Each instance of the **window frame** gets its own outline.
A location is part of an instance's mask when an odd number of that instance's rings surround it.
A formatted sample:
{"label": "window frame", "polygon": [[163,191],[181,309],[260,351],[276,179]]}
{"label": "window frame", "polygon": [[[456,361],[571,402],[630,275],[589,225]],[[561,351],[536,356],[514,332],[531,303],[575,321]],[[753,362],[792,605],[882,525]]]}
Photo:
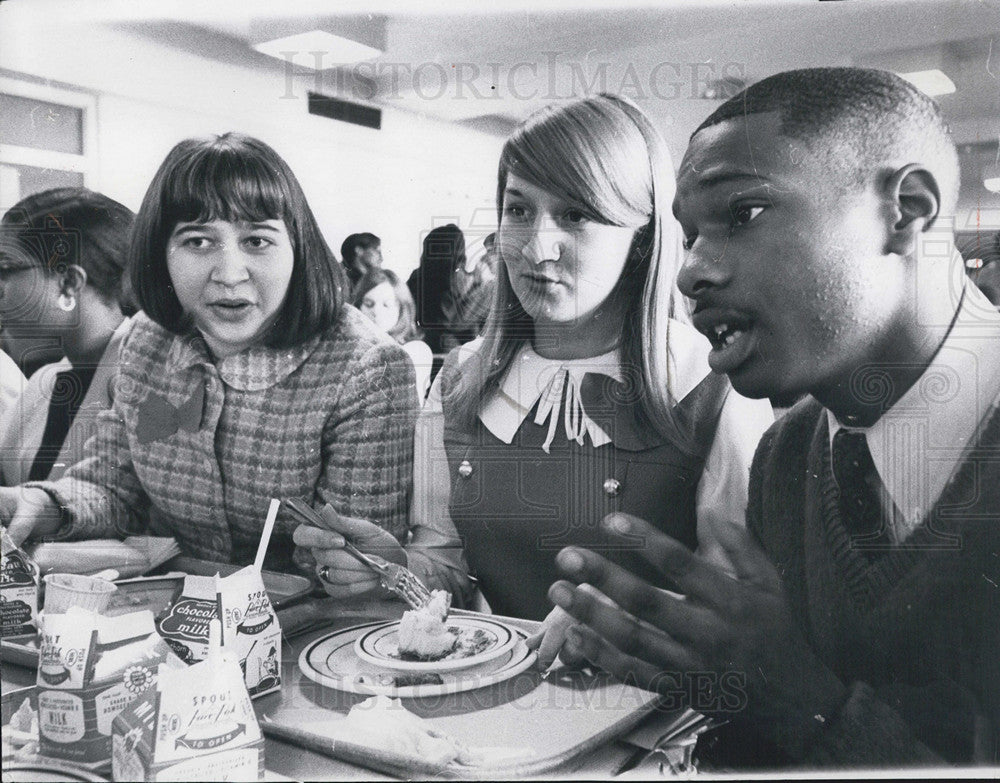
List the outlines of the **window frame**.
{"label": "window frame", "polygon": [[82,110],[82,154],[68,153],[0,143],[0,164],[11,164],[78,173],[82,174],[84,187],[95,189],[98,175],[97,134],[96,122],[97,100],[94,94],[7,77],[0,75],[0,92],[31,100],[35,100]]}

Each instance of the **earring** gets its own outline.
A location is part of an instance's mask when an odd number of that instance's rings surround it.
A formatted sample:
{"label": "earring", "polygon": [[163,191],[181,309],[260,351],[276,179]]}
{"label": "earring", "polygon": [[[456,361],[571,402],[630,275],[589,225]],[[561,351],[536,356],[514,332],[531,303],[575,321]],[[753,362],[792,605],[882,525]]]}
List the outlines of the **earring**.
{"label": "earring", "polygon": [[65,312],[71,312],[76,308],[77,304],[76,298],[73,294],[65,292],[61,292],[57,299],[57,305],[59,309]]}

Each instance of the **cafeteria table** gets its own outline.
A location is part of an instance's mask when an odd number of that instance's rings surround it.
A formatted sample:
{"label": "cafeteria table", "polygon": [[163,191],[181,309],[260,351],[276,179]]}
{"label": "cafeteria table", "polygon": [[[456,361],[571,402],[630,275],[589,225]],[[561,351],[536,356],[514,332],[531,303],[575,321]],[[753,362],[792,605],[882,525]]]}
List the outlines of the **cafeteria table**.
{"label": "cafeteria table", "polygon": [[[590,726],[580,728],[581,744],[540,765],[515,768],[509,776],[555,779],[608,779],[625,760],[637,753],[637,746],[620,740],[625,734],[641,747],[650,747],[661,729],[677,714],[660,708],[658,697],[622,684],[595,679],[601,694],[612,693],[617,701],[607,710],[595,709],[586,692],[574,693],[526,672],[523,692],[539,694],[548,687],[546,703],[532,706],[530,699],[490,708],[513,731],[532,721],[532,711],[549,708],[550,712],[536,717],[556,736],[562,730],[568,748],[574,741],[572,733],[573,721]],[[298,668],[299,653],[309,644],[335,630],[363,623],[398,619],[404,607],[396,602],[367,600],[347,602],[317,596],[278,612],[285,638],[282,649],[282,692],[257,699],[255,707],[264,727],[271,715],[282,715],[285,708],[304,705],[313,708],[334,705],[340,714],[365,697],[337,694],[304,678]],[[425,776],[374,764],[359,764],[314,751],[265,730],[265,761],[269,780],[390,780]],[[35,684],[35,671],[7,662],[0,667],[3,692]],[[650,759],[616,780],[640,779],[656,775],[660,769],[657,759]],[[474,709],[458,716],[465,725],[481,720],[488,733],[493,734],[492,718]],[[557,704],[554,713],[549,700],[569,694],[580,701]],[[462,713],[462,709],[446,703],[450,696],[433,701],[442,709]],[[489,778],[508,777],[501,769],[491,769]],[[529,631],[534,624],[513,620]],[[519,713],[514,710],[519,704],[528,706]],[[498,724],[495,729],[502,734],[505,728]],[[433,719],[433,708],[424,716]]]}

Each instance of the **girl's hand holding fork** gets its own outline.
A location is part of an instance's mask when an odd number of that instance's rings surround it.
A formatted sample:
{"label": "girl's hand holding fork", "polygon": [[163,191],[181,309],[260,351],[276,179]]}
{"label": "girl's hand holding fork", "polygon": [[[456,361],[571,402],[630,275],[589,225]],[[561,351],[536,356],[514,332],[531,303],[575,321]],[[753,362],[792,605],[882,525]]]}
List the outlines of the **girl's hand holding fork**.
{"label": "girl's hand holding fork", "polygon": [[379,556],[388,561],[407,566],[407,553],[393,535],[371,522],[341,515],[329,504],[316,512],[324,519],[325,529],[302,524],[294,531],[293,540],[300,550],[297,560],[314,563],[318,573],[322,572],[321,581],[327,593],[333,597],[350,598],[371,594],[375,597],[390,598],[393,594],[381,586],[378,576],[367,566],[342,548],[346,539],[362,552]]}

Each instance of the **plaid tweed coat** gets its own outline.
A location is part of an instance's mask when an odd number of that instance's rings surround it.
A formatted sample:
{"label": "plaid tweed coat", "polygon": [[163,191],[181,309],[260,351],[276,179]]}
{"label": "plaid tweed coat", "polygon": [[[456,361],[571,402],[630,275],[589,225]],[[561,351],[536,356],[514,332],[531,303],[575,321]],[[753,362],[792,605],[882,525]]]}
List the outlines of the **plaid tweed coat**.
{"label": "plaid tweed coat", "polygon": [[[258,346],[214,362],[201,336],[178,337],[140,313],[122,347],[112,409],[100,413],[97,434],[86,443],[81,460],[58,481],[32,483],[48,491],[63,507],[66,520],[57,537],[67,539],[114,537],[129,533],[175,536],[186,555],[241,564],[252,562],[271,497],[300,497],[317,506],[329,502],[342,514],[369,519],[405,542],[412,473],[413,426],[416,414],[413,368],[405,352],[352,307],[346,307],[340,323],[300,346],[281,350]],[[275,570],[290,570],[295,522],[282,511],[277,520],[266,563]]]}

